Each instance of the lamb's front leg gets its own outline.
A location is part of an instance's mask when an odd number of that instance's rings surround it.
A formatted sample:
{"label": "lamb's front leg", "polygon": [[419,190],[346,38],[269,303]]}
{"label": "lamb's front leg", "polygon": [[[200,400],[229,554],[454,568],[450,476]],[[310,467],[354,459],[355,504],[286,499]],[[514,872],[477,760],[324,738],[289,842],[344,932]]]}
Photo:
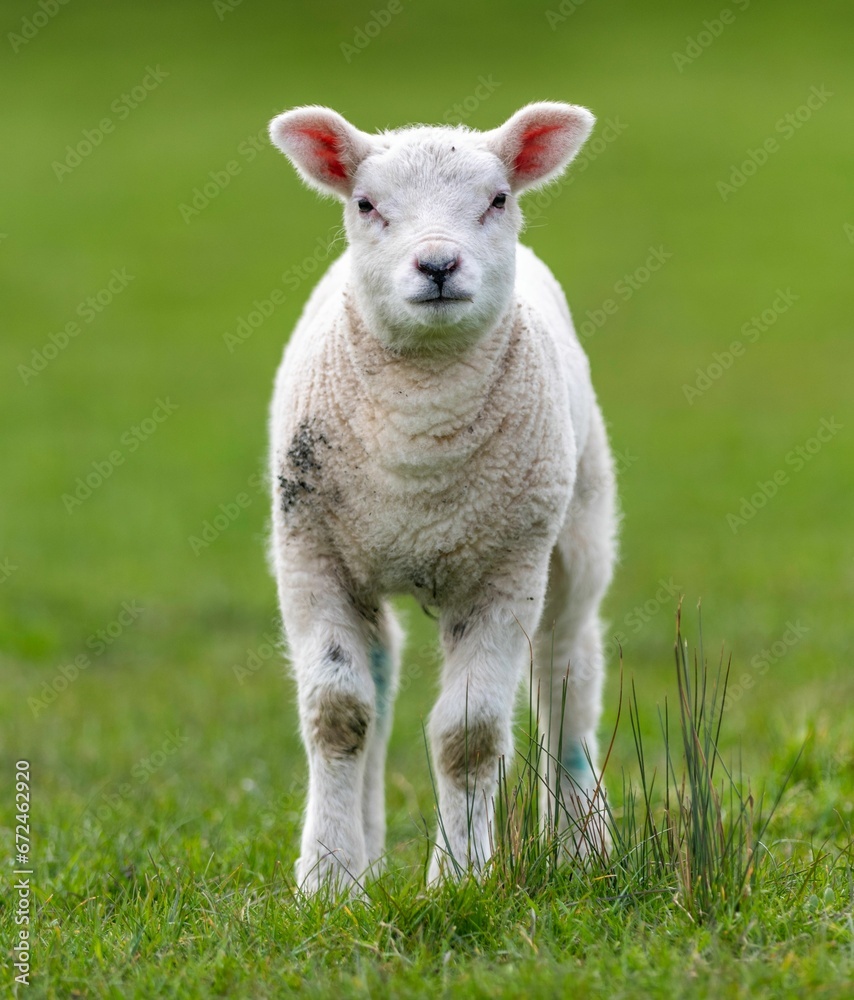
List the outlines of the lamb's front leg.
{"label": "lamb's front leg", "polygon": [[499,760],[503,757],[508,766],[512,763],[512,720],[516,690],[529,654],[528,635],[534,631],[542,604],[542,594],[529,590],[530,599],[482,608],[466,617],[448,613],[442,617],[442,637],[446,655],[441,692],[429,722],[433,764],[438,793],[439,826],[428,878],[432,882],[444,874],[455,876],[468,869],[480,870],[496,848],[494,824],[495,800],[498,790]]}
{"label": "lamb's front leg", "polygon": [[370,624],[360,615],[353,601],[332,576],[321,579],[288,573],[280,581],[282,609],[297,683],[301,732],[308,759],[309,778],[306,811],[299,858],[296,867],[297,882],[305,892],[315,892],[326,882],[339,889],[357,884],[368,863],[363,814],[366,757],[376,723],[376,694],[369,661]]}

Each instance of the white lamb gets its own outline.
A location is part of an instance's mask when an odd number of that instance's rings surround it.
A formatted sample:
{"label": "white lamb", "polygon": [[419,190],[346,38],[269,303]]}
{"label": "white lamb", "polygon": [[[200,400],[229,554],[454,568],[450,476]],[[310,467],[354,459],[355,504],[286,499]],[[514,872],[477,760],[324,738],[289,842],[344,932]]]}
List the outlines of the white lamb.
{"label": "white lamb", "polygon": [[549,731],[551,803],[545,809],[554,816],[557,771],[562,772],[565,813],[575,820],[574,851],[607,845],[597,747],[603,671],[598,606],[613,572],[616,526],[613,467],[604,425],[562,290],[546,266],[516,239],[523,224],[517,195],[560,174],[585,141],[595,119],[584,107],[540,102],[523,108],[499,128],[484,134],[460,127],[415,127],[369,136],[323,107],[301,107],[273,119],[270,135],[310,186],[342,199],[349,246],[314,290],[285,352],[272,405],[273,550],[282,613],[297,681],[301,729],[309,763],[309,790],[297,879],[307,893],[326,883],[349,887],[385,852],[384,767],[403,638],[387,597],[406,592],[438,614],[444,659],[439,697],[428,722],[441,822],[429,877],[481,868],[494,850],[493,813],[500,757],[511,763],[514,698],[534,641],[536,684]]}

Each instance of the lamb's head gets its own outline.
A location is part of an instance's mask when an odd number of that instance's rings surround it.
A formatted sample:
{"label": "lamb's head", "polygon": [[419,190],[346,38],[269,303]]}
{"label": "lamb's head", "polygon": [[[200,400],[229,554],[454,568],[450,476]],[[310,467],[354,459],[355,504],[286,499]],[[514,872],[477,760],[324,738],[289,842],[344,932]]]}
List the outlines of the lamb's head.
{"label": "lamb's head", "polygon": [[496,130],[482,133],[461,126],[413,127],[371,136],[358,130],[335,112],[322,107],[301,107],[277,116],[270,124],[270,135],[310,186],[343,199],[345,227],[352,250],[353,296],[371,331],[392,349],[407,351],[457,350],[493,329],[511,302],[515,277],[516,242],[523,219],[516,198],[523,191],[557,177],[582,146],[592,127],[594,116],[583,107],[545,102],[527,105]]}

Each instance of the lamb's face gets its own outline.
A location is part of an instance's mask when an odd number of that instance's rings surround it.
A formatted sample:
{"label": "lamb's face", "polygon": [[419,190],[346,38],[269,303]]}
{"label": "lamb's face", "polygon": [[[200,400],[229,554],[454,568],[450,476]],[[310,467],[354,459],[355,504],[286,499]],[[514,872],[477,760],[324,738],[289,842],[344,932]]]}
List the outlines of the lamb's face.
{"label": "lamb's face", "polygon": [[511,301],[515,274],[515,250],[521,217],[503,161],[477,142],[477,134],[447,129],[413,129],[389,138],[389,146],[364,159],[355,173],[353,190],[345,208],[345,225],[353,253],[354,292],[371,328],[391,345],[406,349],[454,347],[493,327]]}
{"label": "lamb's face", "polygon": [[407,351],[459,350],[493,328],[512,301],[515,276],[515,254],[521,216],[516,197],[520,191],[559,175],[581,146],[592,128],[593,116],[585,109],[568,105],[545,103],[526,106],[499,129],[482,134],[460,127],[419,127],[373,136],[359,132],[336,113],[323,108],[302,108],[280,115],[271,124],[271,135],[310,185],[339,196],[345,202],[345,224],[352,251],[353,281],[352,292],[371,332],[393,349]]}

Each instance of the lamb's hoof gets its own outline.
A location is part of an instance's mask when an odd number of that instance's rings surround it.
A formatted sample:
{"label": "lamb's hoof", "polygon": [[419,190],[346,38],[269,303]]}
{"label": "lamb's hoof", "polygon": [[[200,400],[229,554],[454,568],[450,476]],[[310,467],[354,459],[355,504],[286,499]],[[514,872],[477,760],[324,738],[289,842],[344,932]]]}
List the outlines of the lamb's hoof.
{"label": "lamb's hoof", "polygon": [[297,858],[295,865],[295,879],[299,890],[305,897],[312,897],[320,893],[325,894],[334,899],[339,897],[358,898],[364,895],[363,883],[356,873],[339,859],[333,851],[322,855]]}
{"label": "lamb's hoof", "polygon": [[463,861],[456,860],[447,850],[435,847],[432,854],[426,880],[427,887],[431,888],[446,882],[459,882],[465,878],[472,877],[477,880],[482,878],[488,861],[483,862],[471,859]]}
{"label": "lamb's hoof", "polygon": [[587,866],[607,863],[613,846],[612,840],[608,827],[608,813],[600,795],[594,800],[585,797],[577,799],[566,826],[561,834],[567,854],[577,863]]}

